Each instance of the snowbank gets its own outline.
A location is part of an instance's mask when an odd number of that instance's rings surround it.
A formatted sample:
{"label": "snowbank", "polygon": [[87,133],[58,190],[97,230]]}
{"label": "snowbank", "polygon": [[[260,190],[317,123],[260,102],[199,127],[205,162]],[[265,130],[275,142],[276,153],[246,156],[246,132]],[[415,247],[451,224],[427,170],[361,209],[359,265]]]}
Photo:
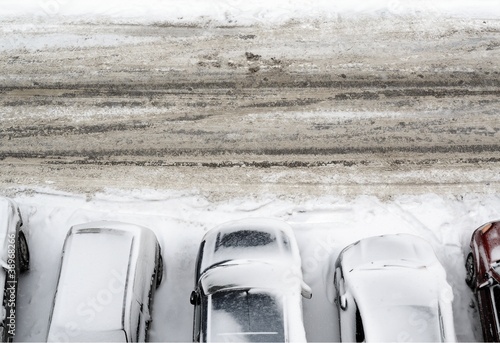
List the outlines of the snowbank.
{"label": "snowbank", "polygon": [[303,20],[312,19],[329,20],[352,16],[405,16],[410,15],[427,16],[446,16],[472,18],[500,18],[500,8],[495,0],[465,1],[443,0],[439,1],[419,0],[382,0],[358,1],[340,0],[336,1],[324,0],[257,0],[253,1],[235,0],[186,0],[182,1],[168,0],[148,0],[144,1],[130,0],[115,0],[107,1],[91,0],[87,1],[65,0],[1,0],[0,5],[0,18],[7,18],[32,16],[40,18],[62,17],[87,21],[93,21],[101,19],[140,23],[152,23],[157,22],[181,24],[204,23],[213,23],[227,25],[247,25],[263,23],[272,24],[283,23],[294,19]]}
{"label": "snowbank", "polygon": [[465,284],[463,245],[467,243],[472,230],[485,222],[500,218],[500,195],[467,195],[459,198],[430,194],[418,196],[400,196],[384,202],[374,197],[364,196],[349,200],[332,196],[308,199],[282,198],[269,195],[258,198],[236,198],[219,202],[211,201],[196,192],[162,192],[150,190],[125,191],[109,190],[89,198],[85,196],[38,189],[19,192],[15,198],[19,203],[24,219],[27,236],[31,249],[32,269],[20,282],[18,333],[17,341],[44,341],[46,333],[51,304],[56,283],[62,245],[67,232],[72,225],[95,220],[118,220],[143,225],[155,231],[162,247],[166,268],[164,281],[158,290],[153,312],[152,341],[190,341],[192,326],[192,307],[188,300],[193,286],[195,260],[199,243],[205,232],[223,222],[251,217],[266,217],[284,220],[292,226],[301,252],[304,279],[312,288],[314,296],[311,300],[303,299],[305,327],[309,341],[338,341],[337,315],[335,307],[327,299],[325,283],[330,255],[334,257],[347,245],[363,237],[392,233],[409,233],[422,237],[431,243],[447,273],[447,279],[454,291],[454,314],[458,340],[473,341],[478,339],[477,317],[469,306],[471,293]]}

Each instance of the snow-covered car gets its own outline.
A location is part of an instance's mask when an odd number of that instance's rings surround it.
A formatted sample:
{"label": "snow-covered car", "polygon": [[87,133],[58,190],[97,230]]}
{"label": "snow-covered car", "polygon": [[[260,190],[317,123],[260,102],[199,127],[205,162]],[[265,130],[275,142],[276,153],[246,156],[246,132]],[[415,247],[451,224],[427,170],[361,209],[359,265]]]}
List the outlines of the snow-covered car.
{"label": "snow-covered car", "polygon": [[160,285],[163,275],[163,262],[160,246],[154,233],[149,229],[136,225],[118,222],[102,221],[73,226],[68,233],[63,246],[62,259],[47,338],[48,342],[110,342],[114,341],[125,342],[136,342],[147,341],[154,295],[156,288]]}
{"label": "snow-covered car", "polygon": [[374,341],[385,342],[408,341],[431,342],[456,341],[453,319],[452,306],[453,292],[446,280],[446,274],[429,243],[417,236],[406,234],[395,234],[365,238],[345,248],[335,261],[334,285],[336,292],[335,300],[339,314],[341,340],[355,342]]}
{"label": "snow-covered car", "polygon": [[500,221],[495,221],[487,223],[476,229],[472,235],[470,243],[470,251],[467,256],[466,261],[466,283],[474,292],[477,298],[481,324],[482,324],[483,337],[484,341],[491,342],[496,342],[500,341],[500,267]]}
{"label": "snow-covered car", "polygon": [[202,342],[223,341],[273,342],[302,341],[306,340],[302,316],[302,296],[308,298],[312,296],[311,289],[303,282],[299,250],[292,229],[288,224],[277,220],[267,219],[245,219],[224,224],[209,231],[202,240],[197,258],[195,274],[195,289],[192,293],[190,301],[194,306],[193,340]]}
{"label": "snow-covered car", "polygon": [[18,277],[20,272],[28,271],[29,267],[30,258],[28,246],[25,235],[20,228],[23,224],[20,212],[16,203],[12,199],[0,197],[0,260],[2,267],[0,270],[0,282],[3,286],[2,310],[1,312],[2,318],[0,327],[1,333],[1,338],[3,342],[12,341],[16,330],[16,306]]}

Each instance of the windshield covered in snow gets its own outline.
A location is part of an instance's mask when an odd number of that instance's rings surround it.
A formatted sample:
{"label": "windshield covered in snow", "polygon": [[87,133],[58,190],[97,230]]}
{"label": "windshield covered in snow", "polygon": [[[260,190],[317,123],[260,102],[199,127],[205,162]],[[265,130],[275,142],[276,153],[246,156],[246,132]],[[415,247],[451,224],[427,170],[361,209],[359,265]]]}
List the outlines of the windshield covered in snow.
{"label": "windshield covered in snow", "polygon": [[[236,230],[226,230],[219,232],[212,238],[207,243],[204,250],[200,271],[203,272],[209,268],[220,264],[224,262],[235,260],[263,260],[268,261],[280,259],[285,255],[291,254],[291,244],[288,236],[280,230],[257,230],[243,227]],[[212,247],[207,249],[208,246]]]}
{"label": "windshield covered in snow", "polygon": [[285,328],[283,314],[283,306],[282,301],[272,294],[264,292],[252,290],[233,290],[231,291],[221,291],[211,295],[209,307],[208,341],[241,342],[285,342]]}
{"label": "windshield covered in snow", "polygon": [[289,253],[291,249],[288,237],[280,231],[273,231],[247,230],[244,229],[235,231],[218,233],[214,243],[213,254],[210,261],[203,261],[203,270],[210,266],[218,263],[222,261],[226,261],[238,259],[268,259],[279,256],[284,252]]}
{"label": "windshield covered in snow", "polygon": [[409,341],[432,342],[440,342],[444,340],[443,333],[442,320],[438,306],[428,306],[406,305],[400,306],[381,307],[378,315],[372,318],[366,318],[366,324],[370,323],[370,328],[377,333],[371,339],[377,341]]}
{"label": "windshield covered in snow", "polygon": [[78,331],[107,331],[123,328],[123,316],[127,277],[130,257],[133,241],[133,236],[122,231],[106,230],[89,230],[71,235],[65,249],[55,305],[53,313],[53,322],[62,325],[68,322],[78,323]]}

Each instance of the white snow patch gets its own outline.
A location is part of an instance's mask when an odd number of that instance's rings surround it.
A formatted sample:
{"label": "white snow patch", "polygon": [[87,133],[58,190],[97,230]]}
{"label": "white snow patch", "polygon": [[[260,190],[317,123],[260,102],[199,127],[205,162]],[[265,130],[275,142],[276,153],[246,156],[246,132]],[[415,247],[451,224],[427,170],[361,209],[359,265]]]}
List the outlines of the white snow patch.
{"label": "white snow patch", "polygon": [[500,218],[500,195],[479,195],[471,194],[458,198],[430,194],[419,196],[399,196],[390,201],[382,201],[374,197],[364,196],[349,200],[332,196],[305,200],[280,198],[270,195],[260,198],[239,198],[218,202],[210,201],[196,192],[163,192],[151,190],[130,191],[110,190],[88,199],[82,195],[57,192],[46,189],[20,191],[15,199],[20,205],[31,250],[31,271],[20,279],[18,330],[17,341],[43,341],[46,337],[50,310],[56,285],[62,245],[67,232],[72,225],[98,220],[117,220],[147,226],[156,233],[162,248],[166,269],[165,280],[159,288],[155,299],[151,340],[156,341],[190,341],[192,329],[192,307],[188,300],[193,287],[195,259],[200,241],[206,231],[224,222],[251,217],[266,217],[284,220],[292,226],[299,245],[305,282],[311,286],[314,295],[311,300],[304,299],[304,319],[308,341],[338,341],[337,310],[327,299],[325,284],[329,260],[336,257],[345,246],[365,237],[391,233],[411,233],[429,241],[447,272],[447,280],[454,290],[454,317],[458,340],[473,341],[481,338],[474,336],[473,331],[479,332],[471,320],[470,300],[472,295],[465,284],[463,244],[467,244],[471,231],[486,222]]}
{"label": "white snow patch", "polygon": [[90,0],[86,1],[64,0],[1,0],[0,5],[0,18],[25,17],[48,18],[58,17],[73,20],[95,21],[101,19],[122,22],[145,23],[164,22],[180,24],[185,23],[211,23],[231,25],[271,24],[282,23],[295,19],[314,19],[333,20],[355,16],[378,16],[382,17],[401,16],[438,16],[472,18],[500,18],[500,8],[495,0],[462,1],[446,0],[437,1],[423,0],[382,0],[360,1],[339,0],[335,1],[325,0],[275,0],[271,1],[261,0],[250,1],[238,0],[186,0],[182,1],[168,0],[112,0],[108,1]]}

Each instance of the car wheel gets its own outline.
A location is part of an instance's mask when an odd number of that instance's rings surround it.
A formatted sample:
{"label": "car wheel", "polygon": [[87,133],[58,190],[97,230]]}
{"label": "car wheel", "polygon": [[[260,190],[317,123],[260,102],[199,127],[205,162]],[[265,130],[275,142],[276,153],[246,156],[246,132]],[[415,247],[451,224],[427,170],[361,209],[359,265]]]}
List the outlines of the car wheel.
{"label": "car wheel", "polygon": [[20,265],[20,271],[23,272],[29,270],[30,262],[30,255],[28,246],[27,241],[25,235],[23,231],[19,231],[18,236],[18,242],[17,251],[19,258],[18,260]]}
{"label": "car wheel", "polygon": [[475,285],[476,281],[476,276],[475,263],[474,258],[472,253],[469,253],[467,257],[465,266],[466,270],[466,278],[465,280],[468,286],[473,289]]}
{"label": "car wheel", "polygon": [[157,289],[160,285],[162,281],[163,277],[163,269],[164,271],[163,259],[161,254],[160,252],[156,270],[156,287]]}

